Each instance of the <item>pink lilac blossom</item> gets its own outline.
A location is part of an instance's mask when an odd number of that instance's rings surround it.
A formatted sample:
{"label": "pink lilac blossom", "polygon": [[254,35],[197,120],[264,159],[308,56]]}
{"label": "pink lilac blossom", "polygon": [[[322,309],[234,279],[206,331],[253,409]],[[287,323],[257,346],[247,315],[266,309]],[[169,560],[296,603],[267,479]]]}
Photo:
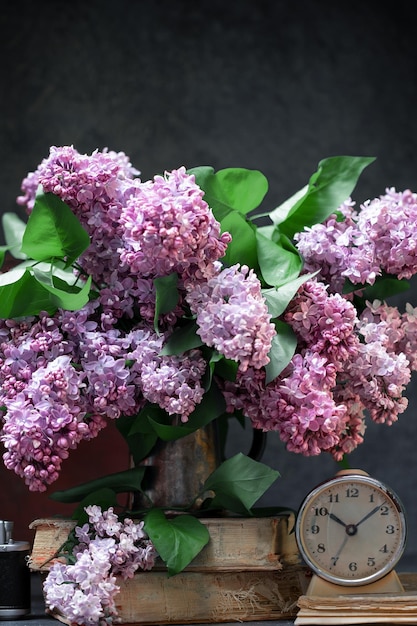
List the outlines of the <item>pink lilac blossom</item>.
{"label": "pink lilac blossom", "polygon": [[401,314],[401,328],[404,334],[399,343],[399,348],[406,356],[409,362],[412,371],[417,371],[417,308],[408,303],[405,308],[405,312]]}
{"label": "pink lilac blossom", "polygon": [[329,452],[338,460],[362,443],[365,430],[365,409],[374,421],[392,424],[406,408],[407,401],[402,394],[410,378],[409,362],[401,350],[404,340],[401,330],[401,318],[396,310],[380,303],[368,307],[359,320],[352,304],[337,295],[327,294],[327,286],[315,281],[306,281],[288,308],[283,318],[292,326],[298,339],[298,350],[285,370],[273,381],[266,386],[264,371],[257,373],[253,369],[240,373],[235,383],[227,382],[222,385],[228,411],[241,410],[251,421],[254,427],[267,431],[277,430],[289,450],[307,455],[316,455],[323,451]]}
{"label": "pink lilac blossom", "polygon": [[394,187],[386,190],[385,194],[373,200],[363,204],[359,213],[357,223],[358,230],[366,235],[366,240],[372,244],[376,261],[385,272],[396,276],[400,279],[405,278],[411,278],[417,271],[417,245],[415,224],[417,220],[417,195],[409,190],[402,192],[397,192]]}
{"label": "pink lilac blossom", "polygon": [[374,247],[357,228],[357,220],[358,214],[354,208],[355,203],[349,199],[338,208],[343,220],[336,214],[331,215],[324,223],[307,227],[301,232],[295,234],[294,239],[296,246],[304,261],[304,271],[313,273],[319,270],[320,281],[328,284],[330,293],[341,293],[347,276],[353,283],[374,283],[376,276],[380,274],[380,269],[375,260]]}
{"label": "pink lilac blossom", "polygon": [[[52,147],[49,156],[23,182],[19,203],[31,213],[38,185],[67,203],[89,234],[92,243],[79,259],[79,269],[93,276],[97,296],[80,311],[59,311],[53,316],[43,314],[23,320],[3,320],[0,324],[0,403],[4,414],[1,438],[6,448],[5,460],[8,467],[24,477],[30,489],[42,490],[57,478],[63,460],[80,441],[95,436],[108,420],[138,413],[148,401],[186,422],[204,395],[202,380],[207,365],[202,350],[195,349],[179,356],[160,353],[180,316],[194,314],[202,342],[238,364],[236,382],[219,381],[226,399],[228,413],[240,409],[258,429],[278,431],[290,450],[309,455],[326,450],[337,459],[363,441],[365,408],[375,421],[392,424],[407,405],[402,393],[412,370],[417,368],[417,309],[407,308],[405,315],[381,303],[369,304],[359,320],[350,295],[341,295],[346,278],[356,285],[373,284],[383,271],[407,278],[417,271],[415,236],[413,230],[417,215],[417,194],[389,189],[382,197],[363,204],[358,211],[350,198],[328,220],[294,236],[306,272],[320,270],[320,279],[304,283],[282,317],[297,336],[297,352],[281,375],[266,385],[265,368],[276,331],[263,298],[259,278],[245,264],[223,269],[220,261],[231,238],[221,230],[193,177],[182,167],[143,183],[125,154],[105,151],[82,155],[71,146]],[[178,279],[178,305],[158,319],[158,334],[154,327],[156,290],[154,280],[176,272]]]}
{"label": "pink lilac blossom", "polygon": [[246,416],[250,418],[253,426],[265,431],[278,431],[280,437],[286,444],[288,450],[308,456],[318,454],[323,451],[334,452],[346,430],[348,419],[347,407],[341,403],[336,403],[331,392],[335,382],[335,367],[316,353],[312,352],[304,355],[295,354],[286,370],[277,378],[267,385],[259,378],[256,390],[251,379],[252,371],[239,374],[237,384],[226,382],[223,390],[229,411],[240,408]]}
{"label": "pink lilac blossom", "polygon": [[317,224],[295,235],[296,246],[304,259],[306,271],[315,271],[319,268],[322,280],[329,283],[332,292],[341,292],[346,278],[355,285],[374,284],[376,278],[384,272],[401,278],[411,278],[417,271],[417,253],[415,225],[417,218],[417,195],[409,190],[398,192],[392,187],[384,195],[362,204],[359,211],[354,211],[350,198],[339,210],[345,219],[341,220],[335,215],[330,216],[323,224]]}
{"label": "pink lilac blossom", "polygon": [[355,307],[339,294],[329,294],[327,285],[314,280],[309,280],[300,289],[287,308],[284,317],[285,321],[290,324],[297,336],[300,349],[306,346],[322,355],[337,366],[340,371],[347,359],[354,357],[358,349],[359,340],[355,332],[355,326],[358,320]]}
{"label": "pink lilac blossom", "polygon": [[[81,440],[95,436],[108,420],[138,413],[146,402],[156,403],[170,414],[186,421],[203,396],[204,390],[201,381],[207,363],[198,349],[180,356],[162,356],[160,352],[178,317],[184,314],[185,283],[194,281],[203,282],[218,271],[219,259],[224,254],[231,235],[220,232],[220,228],[194,179],[182,167],[146,183],[141,182],[125,154],[105,151],[82,155],[71,146],[51,147],[49,156],[23,182],[18,203],[32,211],[38,186],[60,197],[70,207],[90,235],[91,244],[79,260],[80,268],[92,276],[99,295],[79,311],[58,311],[53,317],[45,314],[25,320],[3,320],[0,325],[0,401],[3,411],[2,440],[6,448],[5,460],[8,467],[24,477],[31,490],[43,490],[58,477],[62,461]],[[159,335],[154,332],[155,290],[153,279],[174,272],[178,273],[179,301],[175,308],[159,318]],[[46,415],[45,400],[48,396],[50,403],[50,417]],[[141,250],[146,255],[139,261]],[[126,263],[128,256],[134,263]]]}
{"label": "pink lilac blossom", "polygon": [[214,218],[208,205],[203,199],[203,192],[195,182],[195,177],[187,173],[184,167],[140,184],[137,194],[128,199],[121,212],[120,221],[122,228],[123,246],[120,251],[121,262],[127,266],[131,275],[147,276],[165,276],[175,272],[184,280],[191,277],[193,281],[198,277],[206,278],[212,275],[215,262],[225,254],[226,248],[231,239],[228,233],[220,234],[220,225]]}
{"label": "pink lilac blossom", "polygon": [[[155,311],[155,290],[152,282],[147,279],[178,272],[181,286],[185,280],[202,280],[214,273],[218,259],[224,255],[231,238],[229,233],[220,234],[220,226],[203,197],[203,192],[195,183],[195,176],[187,174],[184,167],[166,173],[164,177],[156,176],[153,181],[141,182],[125,154],[106,151],[96,151],[89,155],[80,154],[72,147],[51,147],[49,156],[22,183],[22,194],[17,201],[31,213],[37,188],[40,184],[44,191],[54,193],[70,207],[90,236],[91,244],[78,260],[82,270],[92,276],[95,285],[99,287],[98,300],[102,308],[100,324],[105,329],[112,328],[120,318],[133,318],[137,308],[145,319],[152,324]],[[177,308],[159,321],[169,328],[182,313],[181,298]]]}
{"label": "pink lilac blossom", "polygon": [[396,354],[388,352],[381,342],[374,341],[368,344],[360,344],[360,353],[354,362],[350,363],[347,369],[347,377],[352,388],[356,390],[364,405],[368,409],[371,419],[376,422],[390,425],[397,420],[399,415],[407,408],[408,400],[401,396],[410,380],[411,373],[409,367],[409,363],[404,353]]}
{"label": "pink lilac blossom", "polygon": [[261,291],[261,285],[255,273],[246,266],[235,265],[223,270],[203,284],[198,283],[189,287],[186,298],[192,312],[196,314],[196,319],[198,326],[197,332],[205,344],[214,347],[227,358],[237,361],[240,370],[244,371],[250,366],[258,369],[269,363],[269,351],[276,332]]}
{"label": "pink lilac blossom", "polygon": [[197,349],[181,356],[161,356],[160,352],[166,338],[145,327],[133,329],[126,334],[117,329],[102,331],[94,318],[95,304],[76,312],[60,311],[53,317],[44,314],[28,323],[3,321],[0,348],[0,404],[5,407],[1,439],[5,447],[4,460],[6,466],[24,479],[30,490],[43,491],[58,478],[62,463],[81,441],[93,438],[112,419],[137,414],[147,401],[157,403],[171,415],[178,414],[184,422],[202,399],[204,391],[201,381],[207,364]]}
{"label": "pink lilac blossom", "polygon": [[119,620],[115,599],[121,588],[117,584],[117,575],[124,579],[131,578],[138,569],[149,570],[154,566],[156,555],[154,547],[143,529],[143,522],[136,524],[128,518],[120,522],[111,508],[103,512],[99,506],[90,506],[85,509],[89,517],[89,523],[75,529],[75,535],[79,542],[72,551],[76,559],[74,564],[53,563],[43,586],[46,605],[49,610],[56,611],[72,623],[77,624],[104,625]]}

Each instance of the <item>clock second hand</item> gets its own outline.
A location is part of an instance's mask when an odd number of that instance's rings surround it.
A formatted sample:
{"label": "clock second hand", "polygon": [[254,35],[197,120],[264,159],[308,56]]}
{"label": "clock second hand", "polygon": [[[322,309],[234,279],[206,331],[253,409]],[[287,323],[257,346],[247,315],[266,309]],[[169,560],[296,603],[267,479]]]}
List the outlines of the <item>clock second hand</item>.
{"label": "clock second hand", "polygon": [[341,545],[336,553],[334,557],[331,557],[331,562],[332,560],[333,565],[336,565],[336,561],[337,562],[342,551],[346,544],[348,539],[349,539],[350,535],[346,533],[346,534]]}

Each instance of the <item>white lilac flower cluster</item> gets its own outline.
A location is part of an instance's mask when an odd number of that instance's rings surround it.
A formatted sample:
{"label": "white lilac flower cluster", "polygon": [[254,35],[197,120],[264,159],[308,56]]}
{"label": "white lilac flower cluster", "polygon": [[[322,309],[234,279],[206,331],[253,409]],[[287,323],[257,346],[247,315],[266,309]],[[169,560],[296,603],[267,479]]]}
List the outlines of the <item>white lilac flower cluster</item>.
{"label": "white lilac flower cluster", "polygon": [[78,542],[71,552],[76,561],[68,564],[58,561],[53,564],[43,585],[46,605],[49,610],[65,616],[73,624],[110,624],[118,619],[115,597],[119,592],[120,588],[117,583],[117,575],[123,579],[132,578],[137,569],[150,570],[153,566],[157,555],[153,546],[143,529],[143,522],[135,523],[129,518],[120,521],[111,508],[103,512],[100,507],[93,505],[85,508],[90,522],[74,529]]}

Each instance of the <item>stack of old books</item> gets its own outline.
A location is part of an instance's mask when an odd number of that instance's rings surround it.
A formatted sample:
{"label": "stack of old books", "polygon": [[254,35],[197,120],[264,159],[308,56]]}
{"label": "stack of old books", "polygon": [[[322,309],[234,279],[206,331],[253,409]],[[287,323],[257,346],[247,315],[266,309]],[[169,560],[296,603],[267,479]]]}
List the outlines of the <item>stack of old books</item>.
{"label": "stack of old books", "polygon": [[353,589],[348,593],[324,596],[307,593],[299,598],[299,612],[295,622],[296,626],[319,624],[324,626],[329,625],[378,624],[417,624],[417,573],[401,573],[397,576],[402,585],[402,591],[390,593],[355,593]]}
{"label": "stack of old books", "polygon": [[[292,514],[275,517],[257,518],[209,518],[202,520],[210,532],[210,542],[184,571],[169,578],[162,562],[151,571],[137,573],[132,580],[118,581],[121,591],[116,599],[121,623],[152,624],[176,624],[245,621],[276,620],[296,617],[298,599],[306,590],[309,581],[307,569],[302,565],[292,528],[295,522]],[[53,560],[54,554],[63,543],[74,524],[68,520],[42,519],[32,523],[35,534],[31,559],[31,570],[47,572]]]}

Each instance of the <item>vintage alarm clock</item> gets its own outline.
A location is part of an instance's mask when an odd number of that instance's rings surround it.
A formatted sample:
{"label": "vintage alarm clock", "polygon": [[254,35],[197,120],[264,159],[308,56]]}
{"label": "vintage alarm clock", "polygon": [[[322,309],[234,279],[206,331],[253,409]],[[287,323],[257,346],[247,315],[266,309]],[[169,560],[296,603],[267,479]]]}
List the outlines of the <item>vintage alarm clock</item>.
{"label": "vintage alarm clock", "polygon": [[361,588],[366,594],[381,591],[401,592],[402,587],[394,569],[404,551],[407,534],[407,526],[404,508],[398,496],[386,485],[360,470],[343,470],[311,491],[302,503],[297,517],[295,531],[300,554],[314,574],[314,593],[325,595]]}

